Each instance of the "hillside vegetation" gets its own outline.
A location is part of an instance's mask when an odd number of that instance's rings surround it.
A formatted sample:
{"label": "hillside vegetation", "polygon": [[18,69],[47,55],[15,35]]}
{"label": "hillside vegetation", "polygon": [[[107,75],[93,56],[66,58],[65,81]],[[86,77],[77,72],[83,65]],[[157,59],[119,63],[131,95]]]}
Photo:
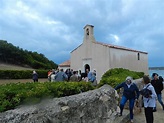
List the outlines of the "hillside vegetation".
{"label": "hillside vegetation", "polygon": [[47,58],[42,54],[41,53],[39,54],[36,52],[35,52],[24,50],[21,48],[17,47],[12,44],[7,42],[8,41],[0,40],[0,62],[7,64],[12,64],[24,67],[27,67],[35,69],[46,69],[57,68],[57,64]]}

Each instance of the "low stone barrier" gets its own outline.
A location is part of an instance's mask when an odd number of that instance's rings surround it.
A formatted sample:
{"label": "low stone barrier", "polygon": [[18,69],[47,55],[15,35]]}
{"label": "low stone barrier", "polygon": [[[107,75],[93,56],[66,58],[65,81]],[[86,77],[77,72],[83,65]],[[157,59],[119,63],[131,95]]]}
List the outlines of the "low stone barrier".
{"label": "low stone barrier", "polygon": [[7,111],[2,113],[0,113],[0,123],[114,123],[118,116],[116,115],[117,113],[117,102],[114,89],[108,85],[105,85],[101,87],[101,88],[90,91],[75,95],[63,97],[61,98],[57,98],[45,100],[40,103],[35,105],[27,106],[23,105],[16,109]]}

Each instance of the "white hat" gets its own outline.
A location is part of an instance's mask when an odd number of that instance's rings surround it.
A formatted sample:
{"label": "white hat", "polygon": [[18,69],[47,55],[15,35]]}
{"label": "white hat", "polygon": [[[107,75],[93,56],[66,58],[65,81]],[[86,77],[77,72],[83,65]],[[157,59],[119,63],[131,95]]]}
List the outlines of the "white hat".
{"label": "white hat", "polygon": [[132,78],[132,77],[129,76],[125,79],[127,80],[131,80],[131,83],[133,79]]}

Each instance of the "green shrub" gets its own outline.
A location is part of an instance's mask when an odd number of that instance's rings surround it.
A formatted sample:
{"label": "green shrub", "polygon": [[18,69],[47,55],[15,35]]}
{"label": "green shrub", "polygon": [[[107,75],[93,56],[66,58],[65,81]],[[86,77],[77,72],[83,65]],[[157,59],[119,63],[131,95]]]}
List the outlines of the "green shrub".
{"label": "green shrub", "polygon": [[139,72],[131,71],[127,69],[119,68],[114,68],[116,69],[111,69],[106,72],[102,77],[99,84],[98,83],[98,87],[99,87],[105,84],[108,84],[112,87],[114,87],[124,81],[125,81],[126,77],[129,76],[133,77],[133,79],[137,79],[143,77],[144,73],[143,72]]}
{"label": "green shrub", "polygon": [[47,98],[60,97],[67,96],[80,93],[83,92],[94,89],[94,87],[88,82],[46,82],[42,83],[38,82],[34,83],[29,83],[13,83],[4,85],[0,85],[0,112],[6,111],[7,110],[12,109],[19,105],[24,104],[34,104],[39,102],[43,99]]}

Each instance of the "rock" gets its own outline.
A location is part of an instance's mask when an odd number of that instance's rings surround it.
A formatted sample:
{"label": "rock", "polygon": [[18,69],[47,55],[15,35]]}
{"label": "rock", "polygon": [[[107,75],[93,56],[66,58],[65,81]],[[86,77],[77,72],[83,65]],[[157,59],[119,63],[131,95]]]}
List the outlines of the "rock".
{"label": "rock", "polygon": [[105,85],[100,88],[86,92],[75,95],[63,97],[61,98],[57,98],[45,100],[38,104],[29,106],[20,106],[19,108],[1,113],[0,114],[0,123],[113,123],[113,121],[119,116],[115,115],[117,114],[117,106],[115,94],[115,90],[111,87],[109,85]]}

